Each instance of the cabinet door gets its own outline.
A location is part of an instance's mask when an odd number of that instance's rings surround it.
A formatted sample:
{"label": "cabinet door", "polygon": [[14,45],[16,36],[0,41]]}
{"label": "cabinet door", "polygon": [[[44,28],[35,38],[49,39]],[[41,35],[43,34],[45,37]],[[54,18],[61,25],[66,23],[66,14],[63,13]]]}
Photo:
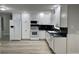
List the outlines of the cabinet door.
{"label": "cabinet door", "polygon": [[26,13],[22,13],[22,39],[30,39],[30,18],[29,20],[30,16],[30,15]]}
{"label": "cabinet door", "polygon": [[41,39],[45,39],[45,31],[39,31],[39,38]]}
{"label": "cabinet door", "polygon": [[54,45],[54,52],[58,54],[66,54],[66,38],[55,38]]}
{"label": "cabinet door", "polygon": [[10,33],[10,40],[15,40],[15,32],[14,27],[10,27],[13,26],[14,26],[14,24],[13,20],[8,21],[10,22],[10,26],[9,25]]}
{"label": "cabinet door", "polygon": [[13,17],[14,25],[14,29],[15,35],[14,33],[15,37],[15,40],[21,40],[21,14],[19,13],[13,13]]}
{"label": "cabinet door", "polygon": [[54,52],[54,40],[53,36],[50,37],[51,43],[51,48]]}
{"label": "cabinet door", "polygon": [[47,31],[46,33],[46,39],[49,45],[49,48],[51,44],[50,35]]}
{"label": "cabinet door", "polygon": [[38,21],[40,21],[37,23],[44,25],[49,25],[51,21],[50,22],[51,18],[51,12],[44,12],[44,15],[39,15]]}
{"label": "cabinet door", "polygon": [[68,8],[67,10],[67,5],[62,5],[61,10],[61,17],[60,24],[61,22],[60,26],[63,27],[67,27],[67,14],[68,10],[67,12]]}

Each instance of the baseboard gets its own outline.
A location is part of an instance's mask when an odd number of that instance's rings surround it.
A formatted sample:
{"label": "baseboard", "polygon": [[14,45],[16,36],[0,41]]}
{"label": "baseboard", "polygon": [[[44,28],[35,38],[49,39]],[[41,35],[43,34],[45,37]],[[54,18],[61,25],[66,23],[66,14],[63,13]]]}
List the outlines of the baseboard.
{"label": "baseboard", "polygon": [[45,39],[38,39],[41,40],[47,40]]}

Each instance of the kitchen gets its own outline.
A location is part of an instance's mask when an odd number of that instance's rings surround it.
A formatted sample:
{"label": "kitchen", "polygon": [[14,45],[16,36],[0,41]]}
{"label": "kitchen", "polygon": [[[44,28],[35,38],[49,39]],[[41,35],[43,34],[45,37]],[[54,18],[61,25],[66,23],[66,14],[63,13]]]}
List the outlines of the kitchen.
{"label": "kitchen", "polygon": [[[48,46],[53,54],[55,53],[56,54],[62,54],[75,53],[79,53],[79,49],[78,51],[79,48],[75,46],[79,43],[77,42],[78,40],[78,35],[79,32],[77,31],[78,33],[76,34],[72,34],[73,30],[72,32],[71,29],[75,28],[73,27],[75,25],[79,23],[77,23],[73,24],[74,20],[73,21],[70,19],[73,19],[73,15],[72,16],[73,12],[75,12],[73,13],[79,12],[78,10],[77,10],[79,6],[77,5],[77,7],[75,7],[76,5],[62,5],[56,4],[58,5],[49,4],[44,5],[40,4],[42,5],[38,4],[36,5],[28,4],[30,5],[24,4],[23,5],[19,4],[18,5],[14,4],[15,5],[11,4],[12,5],[5,4],[4,6],[0,5],[3,6],[0,8],[4,8],[4,9],[0,9],[0,14],[2,17],[2,14],[10,14],[9,17],[10,17],[9,20],[9,32],[8,36],[9,34],[8,38],[9,36],[9,41],[13,42],[14,41],[38,41],[42,40],[40,41],[45,41]],[[2,31],[1,32],[2,28],[0,23],[0,38],[1,37]],[[7,6],[7,8],[11,8],[7,10],[5,10]],[[74,37],[77,37],[76,41],[75,39],[74,41]],[[2,20],[0,16],[0,21],[1,23],[1,21]],[[73,39],[71,42],[70,40],[73,38]],[[74,16],[75,18],[74,19],[76,19],[76,17]],[[74,30],[77,29],[76,27]],[[5,6],[6,6],[5,8],[3,7]],[[76,10],[76,12],[73,11]],[[73,43],[78,43],[76,44]],[[70,25],[74,25],[72,26]]]}

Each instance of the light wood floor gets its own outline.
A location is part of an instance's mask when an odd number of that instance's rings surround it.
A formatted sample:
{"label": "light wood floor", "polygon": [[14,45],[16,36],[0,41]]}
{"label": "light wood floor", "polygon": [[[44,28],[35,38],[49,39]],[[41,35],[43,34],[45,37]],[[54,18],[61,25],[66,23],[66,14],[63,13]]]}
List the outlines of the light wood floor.
{"label": "light wood floor", "polygon": [[35,41],[24,40],[20,40],[22,41],[0,41],[0,54],[51,54],[50,48],[49,50],[47,43],[43,40]]}

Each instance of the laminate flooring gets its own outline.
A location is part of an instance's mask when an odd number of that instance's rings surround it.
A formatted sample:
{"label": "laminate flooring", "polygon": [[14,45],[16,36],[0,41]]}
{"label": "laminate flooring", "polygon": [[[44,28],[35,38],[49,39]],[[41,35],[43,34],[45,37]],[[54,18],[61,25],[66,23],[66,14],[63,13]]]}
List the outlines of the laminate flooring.
{"label": "laminate flooring", "polygon": [[41,40],[35,41],[31,40],[27,40],[13,41],[5,40],[7,41],[3,40],[1,40],[0,43],[0,54],[51,54],[51,52],[49,48],[48,47],[47,42],[46,44],[45,40]]}

